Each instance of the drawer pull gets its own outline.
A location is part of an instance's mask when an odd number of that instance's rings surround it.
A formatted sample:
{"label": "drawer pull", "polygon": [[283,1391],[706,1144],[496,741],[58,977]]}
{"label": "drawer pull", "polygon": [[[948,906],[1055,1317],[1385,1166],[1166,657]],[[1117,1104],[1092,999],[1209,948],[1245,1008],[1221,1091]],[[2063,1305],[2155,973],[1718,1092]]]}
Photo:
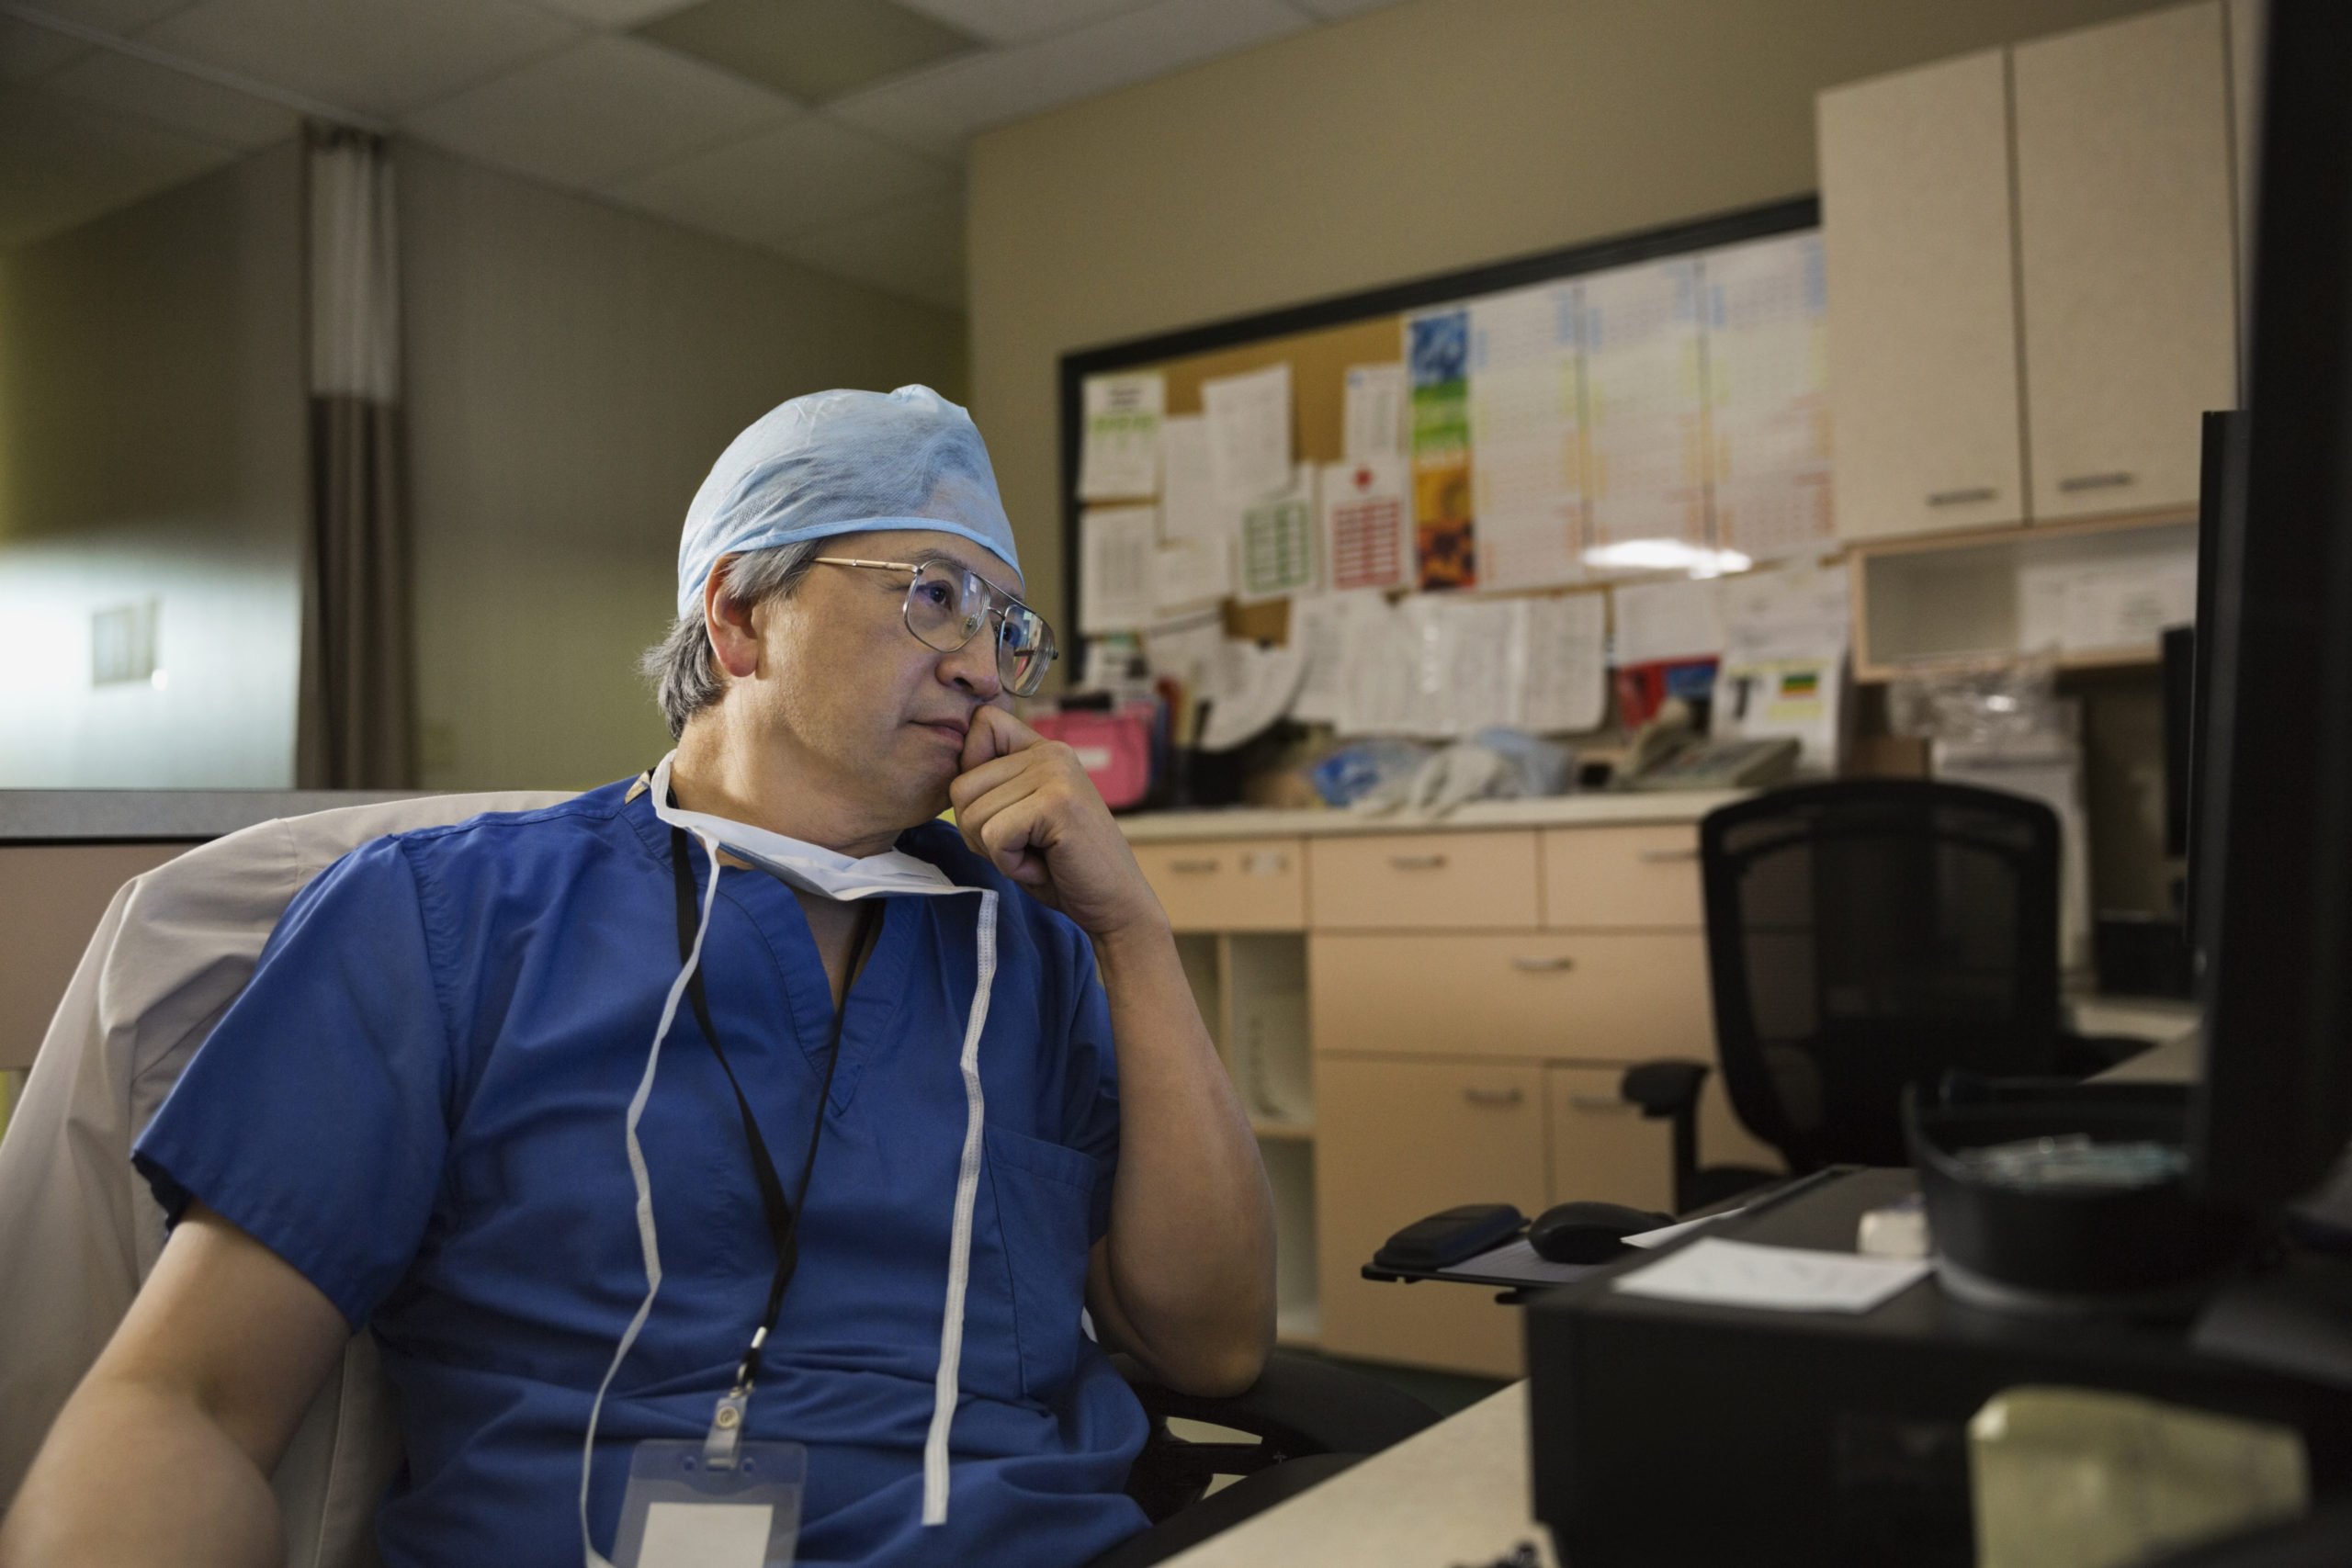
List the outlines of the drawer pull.
{"label": "drawer pull", "polygon": [[1997,492],[1994,487],[1981,486],[1962,488],[1929,493],[1925,500],[1929,507],[1939,507],[1983,502],[1996,499]]}
{"label": "drawer pull", "polygon": [[1243,856],[1242,869],[1245,874],[1259,875],[1281,875],[1287,868],[1287,857],[1276,852],[1255,852]]}
{"label": "drawer pull", "polygon": [[1463,1091],[1464,1100],[1470,1104],[1482,1106],[1507,1107],[1519,1105],[1524,1098],[1522,1090],[1517,1087],[1495,1088],[1477,1086],[1466,1086]]}
{"label": "drawer pull", "polygon": [[1387,858],[1391,866],[1399,871],[1438,870],[1446,864],[1446,856],[1441,852],[1416,854],[1392,854]]}
{"label": "drawer pull", "polygon": [[1180,874],[1197,874],[1213,873],[1218,869],[1219,861],[1214,857],[1170,860],[1167,864],[1170,872]]}
{"label": "drawer pull", "polygon": [[1678,848],[1651,848],[1639,851],[1636,857],[1645,863],[1661,863],[1696,861],[1701,854],[1696,845]]}
{"label": "drawer pull", "polygon": [[1634,1102],[1616,1097],[1587,1093],[1572,1093],[1569,1097],[1571,1107],[1579,1111],[1604,1113],[1621,1113],[1635,1109]]}
{"label": "drawer pull", "polygon": [[1544,955],[1532,954],[1521,954],[1513,956],[1512,964],[1516,969],[1528,973],[1564,972],[1574,967],[1574,958],[1564,954]]}
{"label": "drawer pull", "polygon": [[2135,477],[2131,471],[2112,471],[2061,478],[2056,487],[2062,492],[2070,493],[2099,489],[2127,486],[2133,482]]}

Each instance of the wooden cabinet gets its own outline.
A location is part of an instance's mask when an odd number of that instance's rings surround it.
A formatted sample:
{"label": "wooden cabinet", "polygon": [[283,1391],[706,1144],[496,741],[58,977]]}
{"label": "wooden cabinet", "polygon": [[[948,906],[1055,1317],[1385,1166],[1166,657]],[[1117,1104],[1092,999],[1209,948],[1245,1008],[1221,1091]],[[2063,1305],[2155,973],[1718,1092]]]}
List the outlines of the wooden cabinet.
{"label": "wooden cabinet", "polygon": [[1702,894],[1696,873],[1699,852],[1696,825],[1679,824],[1607,829],[1552,829],[1543,834],[1542,857],[1545,926],[1556,928],[1642,928],[1700,929],[1703,924]]}
{"label": "wooden cabinet", "polygon": [[1533,926],[1537,921],[1538,886],[1535,831],[1399,833],[1315,840],[1308,845],[1311,881],[1317,894],[1316,928],[1333,930],[1420,930]]}
{"label": "wooden cabinet", "polygon": [[1177,931],[1302,930],[1306,923],[1303,845],[1295,839],[1213,840],[1136,844],[1133,848],[1140,865]]}
{"label": "wooden cabinet", "polygon": [[1825,92],[1817,101],[1838,514],[1840,536],[1860,540],[2043,521],[2189,511],[2196,502],[2200,412],[2236,404],[2238,146],[2245,137],[2233,109],[2248,96],[2236,63],[2256,28],[2250,18],[2206,0],[2005,50],[1984,52]]}
{"label": "wooden cabinet", "polygon": [[1319,1056],[1317,1062],[1317,1138],[1316,1144],[1323,1348],[1332,1353],[1509,1377],[1521,1375],[1519,1314],[1496,1306],[1491,1291],[1433,1283],[1405,1285],[1364,1281],[1359,1270],[1389,1235],[1428,1213],[1460,1203],[1506,1201],[1535,1213],[1547,1202],[1544,1069],[1537,1064],[1358,1060]]}
{"label": "wooden cabinet", "polygon": [[1522,931],[1508,933],[1329,933],[1318,930],[1309,937],[1309,1014],[1316,1050],[1429,1055],[1545,1057],[1628,1063],[1661,1055],[1712,1057],[1712,1026],[1703,937],[1700,931]]}
{"label": "wooden cabinet", "polygon": [[2013,52],[2018,232],[2032,515],[2038,520],[2195,506],[2198,492],[2200,412],[2235,405],[2235,327],[2229,73],[2222,7],[2211,3],[2175,7],[2018,47]]}
{"label": "wooden cabinet", "polygon": [[1671,1127],[1667,1121],[1647,1119],[1618,1092],[1623,1069],[1554,1066],[1545,1069],[1549,1204],[1582,1200],[1615,1202],[1659,1212],[1672,1213]]}
{"label": "wooden cabinet", "polygon": [[1829,312],[1827,340],[1833,429],[1835,511],[1841,536],[1866,537],[2018,522],[2026,515],[2020,433],[2005,56],[1996,50],[1822,94],[1817,117]]}

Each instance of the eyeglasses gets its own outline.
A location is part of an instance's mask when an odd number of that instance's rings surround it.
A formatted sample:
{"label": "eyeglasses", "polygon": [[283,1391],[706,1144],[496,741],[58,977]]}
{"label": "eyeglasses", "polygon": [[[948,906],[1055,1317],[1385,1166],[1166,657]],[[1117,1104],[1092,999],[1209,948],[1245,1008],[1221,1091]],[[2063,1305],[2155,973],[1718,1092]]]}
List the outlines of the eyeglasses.
{"label": "eyeglasses", "polygon": [[1016,696],[1034,696],[1058,653],[1051,627],[1037,612],[974,572],[945,559],[914,563],[818,557],[815,563],[908,572],[911,576],[904,608],[905,626],[921,642],[944,654],[963,648],[993,617],[998,624],[996,646],[998,671],[1003,687]]}

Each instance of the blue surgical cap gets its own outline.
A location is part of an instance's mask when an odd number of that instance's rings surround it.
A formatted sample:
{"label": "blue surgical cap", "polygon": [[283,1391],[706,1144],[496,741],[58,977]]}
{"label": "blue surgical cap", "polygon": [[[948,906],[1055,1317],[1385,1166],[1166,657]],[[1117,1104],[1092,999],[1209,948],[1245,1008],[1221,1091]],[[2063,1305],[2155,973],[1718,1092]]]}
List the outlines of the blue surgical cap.
{"label": "blue surgical cap", "polygon": [[678,561],[678,614],[696,615],[708,574],[720,558],[844,533],[888,529],[937,530],[957,535],[990,549],[1019,571],[1017,550],[982,439],[966,411],[919,384],[883,393],[839,389],[804,395],[777,406],[741,434],[719,457],[690,504],[681,536]]}

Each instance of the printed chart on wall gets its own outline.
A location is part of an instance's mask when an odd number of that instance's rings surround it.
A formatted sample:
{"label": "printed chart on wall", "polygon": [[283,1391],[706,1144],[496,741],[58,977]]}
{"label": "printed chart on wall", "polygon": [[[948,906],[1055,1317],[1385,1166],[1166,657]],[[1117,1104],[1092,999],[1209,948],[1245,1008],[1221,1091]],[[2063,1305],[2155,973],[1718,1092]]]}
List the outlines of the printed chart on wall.
{"label": "printed chart on wall", "polygon": [[1758,561],[1834,547],[1826,341],[1826,276],[1820,236],[1808,231],[1709,252],[1702,259],[1713,511],[1718,546]]}

